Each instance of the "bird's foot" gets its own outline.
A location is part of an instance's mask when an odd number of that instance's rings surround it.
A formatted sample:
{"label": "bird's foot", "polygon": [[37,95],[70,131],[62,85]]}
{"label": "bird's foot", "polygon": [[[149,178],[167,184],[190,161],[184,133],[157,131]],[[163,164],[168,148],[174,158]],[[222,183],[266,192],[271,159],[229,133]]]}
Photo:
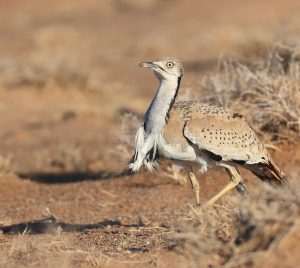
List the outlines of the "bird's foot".
{"label": "bird's foot", "polygon": [[240,183],[236,186],[236,190],[243,196],[246,196],[248,192],[246,186],[244,182],[238,182]]}

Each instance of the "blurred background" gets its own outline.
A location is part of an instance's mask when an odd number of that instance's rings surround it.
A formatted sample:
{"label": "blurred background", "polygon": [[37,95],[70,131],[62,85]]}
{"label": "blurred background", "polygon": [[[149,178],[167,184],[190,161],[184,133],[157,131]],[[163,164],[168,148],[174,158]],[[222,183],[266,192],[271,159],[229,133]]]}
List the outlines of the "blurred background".
{"label": "blurred background", "polygon": [[163,56],[173,56],[183,60],[185,68],[185,76],[180,94],[185,95],[196,88],[203,74],[216,68],[220,59],[233,59],[243,61],[261,58],[276,43],[299,44],[300,12],[300,1],[240,1],[236,0],[224,1],[220,0],[214,1],[143,0],[139,1],[122,0],[100,1],[89,0],[85,1],[54,0],[50,2],[42,1],[1,1],[0,18],[0,66],[1,106],[3,115],[0,120],[1,154],[11,158],[14,171],[22,172],[56,167],[61,169],[59,155],[70,154],[80,168],[86,168],[89,164],[97,169],[108,169],[115,168],[110,155],[119,141],[118,135],[120,130],[120,113],[129,110],[142,115],[155,92],[157,84],[150,72],[138,69],[137,65],[140,61],[157,59]]}
{"label": "blurred background", "polygon": [[[138,62],[169,56],[179,58],[184,64],[185,72],[178,99],[193,99],[226,106],[242,113],[264,141],[277,162],[289,175],[298,176],[300,163],[299,137],[300,113],[300,0],[213,0],[108,0],[54,0],[50,1],[30,0],[2,0],[0,4],[0,184],[0,224],[4,233],[25,233],[16,243],[9,237],[0,238],[1,257],[6,268],[29,263],[28,255],[40,268],[46,251],[49,268],[61,262],[65,247],[69,249],[66,267],[80,264],[84,267],[94,267],[106,259],[98,252],[121,255],[142,252],[142,258],[158,259],[157,249],[173,248],[174,243],[168,236],[180,217],[185,217],[194,198],[184,174],[169,164],[163,164],[161,172],[154,174],[143,172],[133,177],[120,177],[111,173],[123,170],[132,155],[134,135],[155,92],[158,84],[151,71],[138,68]],[[203,188],[202,201],[217,192],[228,180],[223,172],[212,172],[198,178]],[[176,257],[172,250],[164,250],[161,262],[167,267],[186,261]],[[137,235],[125,240],[128,234],[122,231],[130,226],[149,226],[153,229],[135,230]],[[68,235],[27,238],[26,233],[58,234],[78,230]],[[246,178],[250,186],[258,182],[247,173]],[[51,248],[52,243],[63,243],[61,247]],[[113,264],[104,267],[120,267]],[[38,225],[29,223],[38,220]],[[78,258],[78,249],[83,255]]]}

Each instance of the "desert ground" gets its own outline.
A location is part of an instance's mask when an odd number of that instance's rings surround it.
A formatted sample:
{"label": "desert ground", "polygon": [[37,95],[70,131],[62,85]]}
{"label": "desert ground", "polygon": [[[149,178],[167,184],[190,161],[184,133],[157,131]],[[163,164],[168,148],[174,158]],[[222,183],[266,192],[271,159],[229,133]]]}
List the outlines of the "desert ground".
{"label": "desert ground", "polygon": [[[2,0],[0,7],[0,201],[0,267],[237,267],[300,267],[300,261],[300,67],[300,2],[295,0],[282,1],[234,0],[227,1],[131,0],[98,1],[94,0],[10,1]],[[132,156],[135,131],[142,122],[143,115],[156,91],[157,83],[152,72],[137,67],[138,63],[145,60],[154,60],[163,56],[173,56],[183,60],[185,72],[178,98],[197,100],[229,107],[244,115],[266,145],[278,166],[286,173],[290,182],[289,186],[280,188],[267,185],[245,170],[241,171],[250,191],[246,197],[241,197],[234,189],[212,207],[204,211],[196,207],[191,187],[185,173],[166,161],[162,161],[158,172],[152,173],[143,170],[133,176],[122,173]],[[228,183],[227,172],[210,170],[204,174],[196,173],[202,190],[200,198],[202,204]]]}

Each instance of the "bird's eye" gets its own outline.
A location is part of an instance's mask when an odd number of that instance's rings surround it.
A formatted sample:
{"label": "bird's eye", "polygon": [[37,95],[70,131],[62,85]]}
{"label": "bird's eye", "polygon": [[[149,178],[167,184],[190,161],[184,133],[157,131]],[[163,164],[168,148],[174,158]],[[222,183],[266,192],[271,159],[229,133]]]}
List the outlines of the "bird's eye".
{"label": "bird's eye", "polygon": [[169,62],[168,61],[166,65],[168,68],[172,68],[174,64],[172,64],[174,63],[170,61]]}

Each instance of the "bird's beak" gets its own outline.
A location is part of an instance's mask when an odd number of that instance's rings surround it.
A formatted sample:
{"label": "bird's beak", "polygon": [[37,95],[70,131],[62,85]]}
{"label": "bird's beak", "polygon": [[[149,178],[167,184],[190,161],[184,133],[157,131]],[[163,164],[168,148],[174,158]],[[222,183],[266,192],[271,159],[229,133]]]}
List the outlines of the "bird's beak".
{"label": "bird's beak", "polygon": [[154,62],[141,62],[140,64],[139,62],[139,67],[150,68],[154,68],[159,67],[157,66],[159,65]]}

